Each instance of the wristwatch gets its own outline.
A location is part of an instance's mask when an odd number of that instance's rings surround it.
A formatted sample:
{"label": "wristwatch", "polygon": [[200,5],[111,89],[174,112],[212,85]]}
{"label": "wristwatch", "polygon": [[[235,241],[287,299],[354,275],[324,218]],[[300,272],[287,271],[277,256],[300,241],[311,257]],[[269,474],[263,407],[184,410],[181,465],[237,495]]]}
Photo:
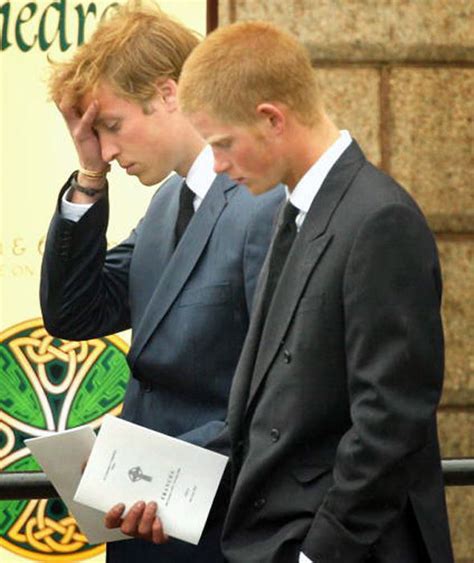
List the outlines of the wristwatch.
{"label": "wristwatch", "polygon": [[94,189],[96,188],[85,187],[80,185],[77,180],[77,176],[77,172],[72,176],[70,185],[73,190],[77,191],[86,195],[90,197],[92,197],[96,196],[105,190],[107,188]]}

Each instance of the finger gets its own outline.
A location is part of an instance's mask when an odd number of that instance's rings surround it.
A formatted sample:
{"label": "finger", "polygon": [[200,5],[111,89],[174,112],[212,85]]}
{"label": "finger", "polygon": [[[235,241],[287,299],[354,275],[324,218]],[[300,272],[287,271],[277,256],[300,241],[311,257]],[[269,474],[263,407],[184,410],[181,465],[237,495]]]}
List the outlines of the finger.
{"label": "finger", "polygon": [[65,94],[56,104],[59,110],[62,114],[66,121],[68,121],[80,119],[80,114],[76,104],[74,104],[71,95]]}
{"label": "finger", "polygon": [[62,104],[58,107],[63,117],[67,124],[72,124],[80,120],[80,114],[77,108],[73,106],[67,106]]}
{"label": "finger", "polygon": [[125,509],[125,505],[123,503],[119,503],[110,509],[106,514],[104,520],[105,526],[108,528],[116,528],[120,527],[122,523],[122,519],[121,517]]}
{"label": "finger", "polygon": [[169,539],[167,535],[164,531],[162,523],[158,515],[153,522],[152,531],[152,539],[153,543],[157,544],[166,543]]}
{"label": "finger", "polygon": [[86,110],[81,119],[81,130],[89,130],[92,128],[98,114],[99,109],[99,105],[97,100],[93,100],[89,105]]}
{"label": "finger", "polygon": [[153,525],[156,517],[157,507],[156,502],[149,502],[146,506],[142,516],[140,520],[138,528],[138,532],[140,536],[149,537],[151,534]]}
{"label": "finger", "polygon": [[125,534],[135,536],[137,533],[138,525],[141,517],[145,509],[145,504],[142,500],[133,505],[123,520],[121,527],[121,531]]}

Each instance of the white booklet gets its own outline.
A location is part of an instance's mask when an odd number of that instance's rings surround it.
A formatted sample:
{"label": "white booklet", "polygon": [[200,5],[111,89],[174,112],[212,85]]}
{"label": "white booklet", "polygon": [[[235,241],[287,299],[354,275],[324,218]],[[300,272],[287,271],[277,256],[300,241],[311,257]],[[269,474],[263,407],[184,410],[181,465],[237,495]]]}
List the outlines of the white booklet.
{"label": "white booklet", "polygon": [[37,460],[76,520],[81,531],[91,544],[131,539],[131,537],[122,533],[119,529],[107,529],[104,524],[104,513],[75,502],[73,498],[82,475],[82,470],[89,457],[96,439],[95,433],[89,425],[76,428],[37,438],[27,439],[25,443]]}
{"label": "white booklet", "polygon": [[125,503],[126,511],[137,501],[156,501],[158,505],[158,514],[168,535],[196,545],[200,538],[227,462],[227,457],[109,415],[104,420],[75,496],[74,500],[105,512],[119,502]]}

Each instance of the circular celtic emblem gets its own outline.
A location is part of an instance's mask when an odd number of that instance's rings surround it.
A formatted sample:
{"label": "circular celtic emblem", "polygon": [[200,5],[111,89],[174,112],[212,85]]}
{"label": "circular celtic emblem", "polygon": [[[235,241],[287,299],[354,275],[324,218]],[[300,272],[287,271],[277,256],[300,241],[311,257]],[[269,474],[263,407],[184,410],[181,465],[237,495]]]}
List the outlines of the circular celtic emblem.
{"label": "circular celtic emblem", "polygon": [[[87,424],[98,430],[105,414],[119,414],[129,376],[129,372],[125,357],[128,347],[119,337],[113,336],[77,342],[54,338],[47,333],[40,318],[13,326],[0,334],[0,471],[34,471],[42,470],[23,443],[26,438],[37,437]],[[15,553],[33,560],[62,562],[89,558],[103,551],[105,546],[90,546],[61,499],[37,500],[0,501],[0,546]]]}

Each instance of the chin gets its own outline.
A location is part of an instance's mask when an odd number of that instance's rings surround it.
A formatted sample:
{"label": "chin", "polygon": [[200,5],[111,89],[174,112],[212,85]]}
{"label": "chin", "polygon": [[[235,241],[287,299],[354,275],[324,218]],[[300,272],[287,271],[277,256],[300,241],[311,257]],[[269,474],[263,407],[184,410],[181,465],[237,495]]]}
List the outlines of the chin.
{"label": "chin", "polygon": [[144,185],[147,186],[153,186],[161,182],[167,178],[170,173],[171,172],[167,172],[167,173],[148,175],[138,176],[139,181]]}
{"label": "chin", "polygon": [[142,178],[138,177],[139,180],[142,185],[147,186],[151,186],[157,184],[160,180],[155,181],[155,180],[147,178]]}
{"label": "chin", "polygon": [[275,185],[269,185],[261,183],[257,184],[247,185],[248,188],[252,195],[256,196],[261,195],[267,192],[272,189]]}

